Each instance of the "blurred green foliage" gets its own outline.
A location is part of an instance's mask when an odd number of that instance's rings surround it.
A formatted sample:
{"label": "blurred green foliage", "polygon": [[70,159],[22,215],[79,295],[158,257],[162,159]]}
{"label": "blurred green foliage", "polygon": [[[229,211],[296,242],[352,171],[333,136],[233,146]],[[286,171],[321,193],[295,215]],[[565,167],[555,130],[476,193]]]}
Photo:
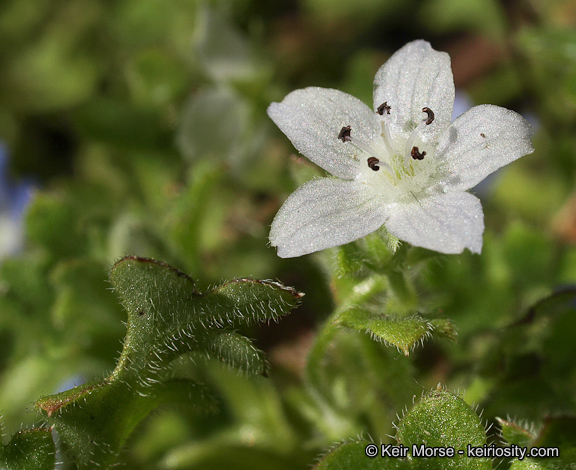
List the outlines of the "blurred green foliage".
{"label": "blurred green foliage", "polygon": [[[102,2],[97,0],[5,0],[0,6],[0,138],[11,149],[14,176],[34,175],[39,187],[26,214],[26,247],[22,254],[3,260],[0,269],[0,404],[4,433],[0,461],[9,468],[50,468],[54,459],[53,443],[30,403],[86,382],[96,383],[117,367],[127,316],[107,281],[110,266],[126,254],[158,259],[191,274],[200,293],[233,278],[277,279],[306,293],[301,307],[275,324],[261,326],[222,322],[269,354],[270,377],[252,377],[222,368],[217,361],[172,361],[169,372],[175,377],[189,377],[210,390],[219,411],[198,415],[194,396],[142,419],[117,460],[131,469],[306,469],[320,454],[319,468],[426,468],[397,460],[368,459],[363,453],[367,442],[402,443],[430,419],[427,399],[412,401],[440,384],[463,393],[463,399],[445,390],[439,393],[472,422],[480,422],[470,404],[478,405],[492,429],[476,433],[479,441],[561,447],[561,461],[499,462],[500,468],[557,468],[574,463],[576,356],[576,193],[576,8],[571,0],[427,0],[423,1],[259,0],[163,0]],[[486,223],[482,255],[443,256],[375,236],[300,259],[280,260],[267,244],[268,226],[283,200],[295,187],[321,172],[305,160],[292,156],[295,150],[265,115],[267,105],[295,89],[310,85],[338,88],[371,102],[373,73],[399,46],[419,37],[450,53],[457,89],[466,91],[475,104],[492,103],[522,112],[536,123],[535,153],[514,163],[475,191],[483,200]],[[35,462],[16,464],[14,449],[40,448]],[[456,416],[447,412],[447,428],[462,429]],[[424,429],[446,446],[442,429]],[[70,453],[63,453],[63,468],[76,468]],[[403,409],[417,421],[396,420]],[[232,362],[246,371],[247,357]],[[17,432],[37,424],[37,430]]]}

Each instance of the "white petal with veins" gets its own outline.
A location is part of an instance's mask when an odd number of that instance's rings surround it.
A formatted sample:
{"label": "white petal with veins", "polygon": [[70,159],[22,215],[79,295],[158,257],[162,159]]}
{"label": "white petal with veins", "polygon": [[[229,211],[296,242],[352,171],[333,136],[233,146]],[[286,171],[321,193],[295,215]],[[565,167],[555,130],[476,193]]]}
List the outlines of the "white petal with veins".
{"label": "white petal with veins", "polygon": [[319,178],[311,181],[303,185],[286,200],[273,221],[270,234],[270,243],[278,248],[278,256],[286,258],[299,256],[350,242],[369,234],[383,225],[387,217],[388,207],[382,204],[374,197],[369,188],[354,181],[348,181],[335,178]]}
{"label": "white petal with veins", "polygon": [[391,211],[391,215],[386,224],[388,231],[400,239],[415,245],[448,254],[460,253],[466,248],[475,253],[480,253],[482,248],[482,236],[484,229],[483,214],[480,200],[468,192],[453,192],[455,193],[442,194],[398,206]]}
{"label": "white petal with veins", "polygon": [[350,125],[354,136],[365,142],[371,142],[381,130],[372,110],[360,100],[339,90],[310,87],[305,89],[294,91],[287,95],[281,103],[272,103],[268,109],[268,114],[280,129],[286,134],[298,151],[305,155],[312,161],[335,176],[352,180],[358,173],[359,162],[355,156],[358,152],[356,148],[337,139],[342,127]]}
{"label": "white petal with veins", "polygon": [[472,108],[457,118],[442,137],[437,148],[436,158],[439,159],[439,166],[446,175],[443,181],[453,191],[470,189],[498,169],[525,155],[534,152],[530,139],[533,132],[531,126],[522,116],[508,109],[492,105],[480,105]]}
{"label": "white petal with veins", "polygon": [[377,72],[374,81],[374,103],[375,109],[386,101],[391,107],[391,114],[383,117],[392,121],[396,132],[407,133],[407,128],[421,122],[423,118],[422,109],[428,106],[435,114],[434,125],[426,126],[425,133],[427,140],[436,140],[445,129],[450,124],[455,92],[449,57],[447,53],[435,51],[426,41],[418,40],[408,44],[396,52]]}

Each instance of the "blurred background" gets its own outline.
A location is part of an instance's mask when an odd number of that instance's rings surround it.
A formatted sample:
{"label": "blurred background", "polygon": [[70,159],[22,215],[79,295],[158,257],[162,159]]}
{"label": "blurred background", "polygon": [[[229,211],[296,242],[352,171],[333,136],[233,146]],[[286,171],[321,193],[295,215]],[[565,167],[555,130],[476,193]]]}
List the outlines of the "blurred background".
{"label": "blurred background", "polygon": [[[338,88],[371,104],[373,75],[392,53],[411,40],[424,39],[451,56],[457,95],[455,115],[476,104],[492,103],[518,111],[533,124],[535,153],[523,158],[475,190],[483,202],[487,225],[483,256],[446,257],[426,268],[417,290],[428,303],[456,321],[460,334],[458,346],[431,346],[425,358],[416,352],[409,369],[420,378],[416,390],[443,382],[468,389],[479,404],[494,390],[474,365],[490,349],[493,330],[518,319],[540,298],[576,282],[576,2],[569,0],[204,0],[4,0],[0,5],[0,403],[7,434],[37,419],[26,411],[37,397],[102,375],[113,368],[125,330],[125,315],[106,281],[109,265],[127,253],[168,261],[198,280],[199,290],[233,277],[275,278],[306,293],[304,305],[280,323],[247,332],[269,355],[276,378],[256,385],[216,370],[224,406],[222,417],[199,422],[171,413],[152,417],[125,458],[133,468],[192,468],[228,468],[212,454],[222,445],[223,434],[244,453],[251,439],[264,439],[267,452],[283,456],[271,467],[266,459],[248,468],[304,468],[338,436],[309,424],[320,418],[303,409],[302,370],[317,327],[335,307],[326,271],[313,257],[282,261],[267,244],[269,224],[287,195],[304,181],[323,173],[300,157],[266,115],[267,106],[298,87],[315,86]],[[572,411],[576,406],[568,388],[576,376],[559,355],[557,368],[534,379],[534,368],[543,347],[541,343],[518,362],[521,383],[540,384],[562,375],[561,395],[540,394],[526,419],[535,419],[545,410]],[[510,399],[485,404],[490,413],[506,413],[536,399],[532,393],[520,399],[511,392]],[[392,418],[413,396],[394,399],[377,432],[390,432]],[[358,411],[350,434],[374,428]],[[262,404],[266,401],[270,413],[257,418],[249,414]],[[234,401],[233,389],[258,398]]]}

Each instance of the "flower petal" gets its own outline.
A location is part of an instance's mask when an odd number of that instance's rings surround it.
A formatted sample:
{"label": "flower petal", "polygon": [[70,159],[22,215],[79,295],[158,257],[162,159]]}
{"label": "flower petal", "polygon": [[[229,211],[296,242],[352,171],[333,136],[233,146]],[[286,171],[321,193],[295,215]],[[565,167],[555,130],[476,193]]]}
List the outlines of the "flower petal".
{"label": "flower petal", "polygon": [[480,200],[468,192],[451,192],[453,193],[441,194],[395,207],[385,225],[388,231],[400,239],[414,245],[448,254],[460,253],[466,248],[475,253],[480,253],[482,248],[482,236],[484,229],[483,213]]}
{"label": "flower petal", "polygon": [[387,218],[389,206],[378,202],[367,186],[355,181],[348,181],[335,178],[319,178],[311,181],[302,186],[289,197],[280,209],[272,223],[270,234],[271,245],[278,248],[278,256],[285,258],[295,257],[354,241],[380,228]]}
{"label": "flower petal", "polygon": [[435,116],[433,123],[425,127],[421,135],[425,140],[435,142],[450,123],[455,93],[449,55],[444,52],[435,51],[427,41],[418,40],[409,43],[393,54],[389,60],[378,70],[374,80],[374,105],[375,109],[386,101],[391,108],[390,114],[383,117],[392,124],[392,133],[403,134],[405,138],[413,128],[426,118],[426,114],[421,110],[425,107],[431,108]]}
{"label": "flower petal", "polygon": [[445,190],[456,191],[472,188],[487,176],[501,167],[525,155],[534,152],[530,139],[533,132],[531,125],[519,114],[508,109],[492,105],[480,105],[472,108],[456,119],[441,138],[436,153],[436,158],[441,159],[439,170],[446,175],[440,183]]}
{"label": "flower petal", "polygon": [[358,174],[360,163],[356,157],[359,151],[355,146],[337,139],[342,127],[350,125],[352,136],[367,144],[379,135],[380,127],[373,111],[360,100],[339,90],[311,87],[294,91],[287,95],[281,103],[272,103],[268,109],[268,115],[292,142],[296,149],[315,163],[332,174],[345,179],[352,179]]}

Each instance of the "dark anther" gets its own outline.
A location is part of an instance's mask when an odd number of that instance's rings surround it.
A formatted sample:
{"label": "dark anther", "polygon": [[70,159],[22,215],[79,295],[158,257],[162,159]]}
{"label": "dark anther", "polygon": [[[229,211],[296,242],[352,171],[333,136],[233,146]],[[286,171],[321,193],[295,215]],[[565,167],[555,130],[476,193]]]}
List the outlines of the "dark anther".
{"label": "dark anther", "polygon": [[427,118],[425,122],[427,126],[428,125],[429,125],[434,121],[435,117],[434,113],[430,108],[426,107],[425,107],[421,110],[426,113],[427,113]]}
{"label": "dark anther", "polygon": [[342,140],[343,142],[347,142],[351,140],[351,126],[346,126],[341,129],[341,130],[338,136],[338,139]]}
{"label": "dark anther", "polygon": [[413,147],[411,151],[411,155],[413,159],[418,160],[423,160],[423,159],[426,154],[426,152],[425,151],[421,153],[420,152],[418,148],[419,147]]}
{"label": "dark anther", "polygon": [[369,157],[367,161],[368,165],[373,171],[377,171],[380,169],[378,163],[379,165],[379,160],[375,157]]}
{"label": "dark anther", "polygon": [[385,112],[388,114],[390,114],[391,106],[388,105],[387,102],[382,103],[377,109],[377,113],[381,115],[385,114],[383,113]]}

